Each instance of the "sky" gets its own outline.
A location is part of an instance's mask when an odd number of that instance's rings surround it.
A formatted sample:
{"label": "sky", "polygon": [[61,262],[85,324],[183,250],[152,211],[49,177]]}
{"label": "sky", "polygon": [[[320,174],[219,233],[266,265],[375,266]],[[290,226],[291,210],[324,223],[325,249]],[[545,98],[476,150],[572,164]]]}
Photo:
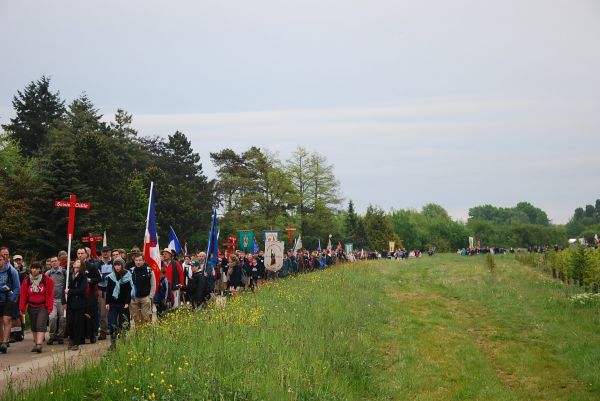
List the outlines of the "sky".
{"label": "sky", "polygon": [[455,219],[466,220],[469,207],[485,204],[509,207],[526,200],[546,211],[554,223],[566,223],[575,208],[600,199],[598,143],[600,136],[600,3],[596,0],[487,0],[436,0],[406,1],[402,0],[206,1],[105,0],[96,2],[68,1],[0,0],[0,124],[13,117],[12,96],[43,74],[51,77],[52,86],[69,103],[84,91],[108,120],[119,107],[133,114],[133,125],[141,135],[169,135],[178,130],[187,135],[201,156],[207,176],[215,177],[208,153],[227,148],[242,151],[253,145],[276,151],[283,161],[299,146],[324,154],[333,165],[345,201],[351,199],[362,214],[370,203],[389,210],[421,207],[432,202],[444,206]]}

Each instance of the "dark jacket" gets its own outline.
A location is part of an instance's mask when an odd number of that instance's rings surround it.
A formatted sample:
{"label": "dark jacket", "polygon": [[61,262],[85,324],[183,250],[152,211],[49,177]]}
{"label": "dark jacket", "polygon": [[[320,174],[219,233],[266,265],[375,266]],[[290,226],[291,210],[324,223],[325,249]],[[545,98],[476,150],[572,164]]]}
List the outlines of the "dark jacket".
{"label": "dark jacket", "polygon": [[229,265],[228,266],[228,270],[230,266],[231,268],[231,274],[228,275],[229,281],[229,285],[235,287],[240,287],[243,285],[242,280],[242,265],[240,264],[231,264]]}
{"label": "dark jacket", "polygon": [[210,292],[207,281],[202,272],[198,271],[193,273],[186,286],[182,287],[182,290],[185,291],[193,305],[198,306],[210,298]]}
{"label": "dark jacket", "polygon": [[86,272],[87,280],[88,278],[89,291],[87,299],[88,303],[88,306],[97,306],[97,299],[98,291],[97,286],[101,279],[101,276],[97,266],[94,262],[90,261],[86,261],[84,267]]}
{"label": "dark jacket", "polygon": [[75,274],[70,274],[69,279],[69,292],[67,298],[67,307],[71,309],[82,309],[87,306],[86,291],[88,284],[87,280],[87,276],[85,272],[81,272],[76,277]]}

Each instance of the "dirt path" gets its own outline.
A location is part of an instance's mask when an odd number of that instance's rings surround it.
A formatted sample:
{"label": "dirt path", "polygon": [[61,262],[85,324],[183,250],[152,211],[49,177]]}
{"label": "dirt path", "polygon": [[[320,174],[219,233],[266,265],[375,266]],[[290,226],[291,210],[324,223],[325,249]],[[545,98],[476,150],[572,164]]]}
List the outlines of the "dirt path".
{"label": "dirt path", "polygon": [[87,344],[80,346],[80,351],[68,351],[66,343],[62,345],[55,344],[51,346],[44,344],[42,353],[40,354],[30,352],[33,345],[31,332],[26,332],[24,341],[11,343],[7,354],[0,354],[0,395],[12,386],[14,390],[29,388],[33,385],[43,384],[51,372],[64,371],[87,364],[92,363],[102,357],[110,344],[110,340],[100,341],[94,344]]}

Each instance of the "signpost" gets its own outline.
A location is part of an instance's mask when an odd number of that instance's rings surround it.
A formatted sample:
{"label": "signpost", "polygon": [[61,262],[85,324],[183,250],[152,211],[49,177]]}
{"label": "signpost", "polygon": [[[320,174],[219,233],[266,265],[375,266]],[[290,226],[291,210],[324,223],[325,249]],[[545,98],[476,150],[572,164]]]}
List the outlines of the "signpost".
{"label": "signpost", "polygon": [[87,236],[81,237],[81,241],[85,243],[89,243],[90,245],[92,256],[93,259],[97,259],[97,254],[96,243],[99,242],[103,241],[104,237],[102,236],[93,236],[91,233]]}
{"label": "signpost", "polygon": [[289,234],[290,247],[291,246],[293,246],[293,232],[297,229],[295,228],[290,226],[290,227],[285,228],[285,232],[286,230]]}
{"label": "signpost", "polygon": [[229,235],[228,237],[228,241],[221,244],[222,246],[226,247],[229,255],[230,255],[234,252],[235,252],[236,243],[236,239],[238,239],[233,235]]}
{"label": "signpost", "polygon": [[[68,288],[69,280],[69,270],[71,251],[71,247],[72,239],[74,234],[75,214],[75,209],[90,209],[90,202],[76,202],[76,194],[71,194],[69,201],[55,201],[55,207],[69,208],[69,214],[67,236],[68,241],[67,260],[66,284],[65,288],[69,289]],[[67,294],[65,298],[69,295]]]}

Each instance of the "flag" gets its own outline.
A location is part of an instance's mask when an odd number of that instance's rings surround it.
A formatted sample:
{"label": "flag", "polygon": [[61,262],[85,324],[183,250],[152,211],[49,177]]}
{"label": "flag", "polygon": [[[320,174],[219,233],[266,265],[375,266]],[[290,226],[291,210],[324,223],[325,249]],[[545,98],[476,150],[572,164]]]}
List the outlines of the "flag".
{"label": "flag", "polygon": [[360,258],[362,259],[364,255],[364,249],[361,249]]}
{"label": "flag", "polygon": [[320,239],[318,239],[318,245],[317,250],[320,251],[321,251],[321,248]]}
{"label": "flag", "polygon": [[184,244],[184,254],[185,256],[189,255],[188,253],[187,240]]}
{"label": "flag", "polygon": [[596,243],[600,242],[599,241],[599,239],[598,234],[595,234],[594,237]]}
{"label": "flag", "polygon": [[[219,231],[217,225],[217,213],[215,208],[214,212],[210,230],[207,250],[206,255],[207,253],[207,262],[212,263],[216,266],[218,263],[218,243]],[[212,258],[210,257],[212,253]]]}
{"label": "flag", "polygon": [[296,240],[295,245],[293,249],[294,254],[298,251],[302,249],[303,246],[301,238],[301,236],[300,234]]}
{"label": "flag", "polygon": [[182,248],[174,230],[172,226],[170,226],[169,241],[168,248],[174,250],[176,255],[177,254],[181,253]]}
{"label": "flag", "polygon": [[254,254],[258,254],[260,250],[258,245],[255,239],[253,241],[253,248],[252,253]]}
{"label": "flag", "polygon": [[251,230],[243,230],[245,231],[240,231],[238,232],[239,242],[240,249],[245,252],[249,252],[253,249],[252,245],[254,241],[254,232]]}
{"label": "flag", "polygon": [[330,233],[327,247],[327,250],[331,250],[332,248],[331,239],[332,235]]}
{"label": "flag", "polygon": [[151,182],[147,220],[144,241],[144,255],[146,263],[151,267],[155,275],[158,287],[160,279],[160,268],[161,262],[156,225],[155,214],[155,200],[153,182]]}
{"label": "flag", "polygon": [[338,242],[337,250],[340,251],[344,250],[343,249],[341,242]]}
{"label": "flag", "polygon": [[107,243],[107,238],[106,231],[104,231],[103,239],[103,243],[102,246],[104,247],[108,246]]}

